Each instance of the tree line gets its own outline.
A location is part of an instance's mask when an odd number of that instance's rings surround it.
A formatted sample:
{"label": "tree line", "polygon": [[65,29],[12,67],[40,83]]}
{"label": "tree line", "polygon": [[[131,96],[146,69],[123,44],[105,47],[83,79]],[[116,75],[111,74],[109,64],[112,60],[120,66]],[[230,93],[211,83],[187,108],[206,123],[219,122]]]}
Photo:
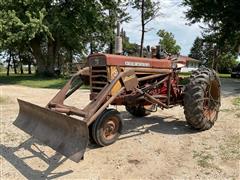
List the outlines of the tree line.
{"label": "tree line", "polygon": [[[136,51],[140,56],[144,56],[144,35],[148,31],[146,27],[148,23],[161,15],[161,2],[153,0],[80,0],[2,0],[0,4],[0,52],[7,54],[7,62],[15,67],[17,59],[20,65],[27,64],[30,68],[33,63],[36,65],[38,74],[53,75],[55,66],[59,68],[66,62],[71,62],[76,59],[80,59],[90,53],[98,52],[103,50],[109,53],[114,53],[114,39],[115,35],[116,21],[125,22],[129,22],[131,16],[126,11],[128,7],[139,11],[141,18],[141,39],[140,50],[138,50],[138,45],[129,42],[127,35],[123,38],[123,46],[125,51]],[[224,1],[212,0],[206,0],[206,4],[195,0],[183,0],[183,5],[190,7],[186,13],[186,17],[190,23],[203,22],[209,26],[204,31],[202,45],[210,44],[214,49],[214,69],[222,58],[221,62],[226,62],[228,58],[221,57],[230,55],[235,57],[239,43],[239,22],[237,18],[239,13],[237,0]],[[164,30],[159,30],[158,36],[161,37],[159,44],[165,48],[168,52],[175,54],[179,52],[181,48],[177,44],[173,34]],[[196,57],[192,52],[191,57]],[[212,62],[209,59],[208,64]],[[215,13],[214,17],[211,12]],[[212,59],[213,56],[207,58]],[[202,55],[199,59],[203,58]]]}
{"label": "tree line", "polygon": [[183,0],[183,5],[188,7],[188,10],[186,12],[186,17],[191,25],[199,22],[204,23],[205,27],[201,28],[203,29],[202,37],[197,37],[195,40],[190,52],[190,56],[197,59],[201,60],[202,63],[215,69],[222,72],[228,72],[228,70],[234,67],[237,63],[236,59],[240,52],[240,23],[239,19],[240,15],[240,4],[238,0],[206,0],[202,1],[194,0]]}

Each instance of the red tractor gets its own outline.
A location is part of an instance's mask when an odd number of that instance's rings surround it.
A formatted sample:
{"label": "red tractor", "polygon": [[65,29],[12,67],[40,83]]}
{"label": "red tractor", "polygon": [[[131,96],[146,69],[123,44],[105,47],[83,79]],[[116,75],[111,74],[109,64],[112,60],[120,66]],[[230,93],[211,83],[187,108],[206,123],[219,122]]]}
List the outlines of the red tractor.
{"label": "red tractor", "polygon": [[[183,106],[187,123],[192,127],[198,130],[206,130],[212,127],[217,119],[220,106],[220,81],[215,71],[204,67],[202,67],[192,73],[188,84],[184,86],[180,84],[179,70],[186,62],[170,58],[160,59],[144,58],[104,54],[93,54],[88,57],[88,67],[78,71],[45,107],[40,107],[25,101],[19,100],[20,110],[19,114],[14,124],[21,129],[37,138],[41,141],[62,154],[77,162],[82,158],[89,140],[89,135],[99,146],[106,146],[115,142],[121,133],[123,126],[123,122],[119,112],[115,109],[108,109],[109,105],[124,105],[129,113],[138,117],[145,116],[156,110],[157,108],[168,109],[178,105]],[[63,101],[82,86],[87,76],[90,83],[90,103],[82,109],[75,107],[65,105]]]}

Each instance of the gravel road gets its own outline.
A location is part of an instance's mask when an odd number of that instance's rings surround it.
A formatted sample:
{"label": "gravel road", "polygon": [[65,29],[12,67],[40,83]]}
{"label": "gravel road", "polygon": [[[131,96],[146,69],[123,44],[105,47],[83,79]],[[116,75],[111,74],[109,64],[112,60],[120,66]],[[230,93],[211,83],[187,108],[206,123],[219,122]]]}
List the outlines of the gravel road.
{"label": "gravel road", "polygon": [[[51,89],[42,89],[11,85],[0,85],[1,95],[1,124],[0,128],[1,132],[0,137],[1,139],[0,150],[1,175],[0,179],[51,179],[55,178],[64,179],[240,179],[240,149],[240,108],[233,104],[235,98],[240,97],[240,81],[236,79],[222,79],[222,104],[218,120],[213,128],[207,131],[199,132],[190,129],[186,123],[182,107],[177,107],[167,110],[161,110],[143,118],[135,118],[128,114],[123,107],[116,107],[121,113],[124,120],[124,130],[118,141],[112,145],[107,147],[99,148],[92,144],[90,144],[85,155],[84,160],[79,163],[73,162],[31,137],[16,127],[12,124],[18,113],[18,105],[16,99],[19,98],[43,106],[56,94],[57,90]],[[88,101],[89,92],[86,90],[80,90],[74,95],[73,99],[67,102],[78,107],[83,107]]]}

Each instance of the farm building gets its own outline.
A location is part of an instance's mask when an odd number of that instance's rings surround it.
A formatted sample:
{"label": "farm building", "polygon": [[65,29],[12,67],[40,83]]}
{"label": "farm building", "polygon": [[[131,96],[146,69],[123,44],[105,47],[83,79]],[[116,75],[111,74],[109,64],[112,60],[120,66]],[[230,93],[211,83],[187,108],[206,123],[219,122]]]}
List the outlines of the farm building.
{"label": "farm building", "polygon": [[200,61],[187,56],[183,56],[181,54],[178,58],[178,60],[185,61],[186,61],[186,67],[183,67],[181,70],[181,72],[190,72],[199,68],[200,64]]}

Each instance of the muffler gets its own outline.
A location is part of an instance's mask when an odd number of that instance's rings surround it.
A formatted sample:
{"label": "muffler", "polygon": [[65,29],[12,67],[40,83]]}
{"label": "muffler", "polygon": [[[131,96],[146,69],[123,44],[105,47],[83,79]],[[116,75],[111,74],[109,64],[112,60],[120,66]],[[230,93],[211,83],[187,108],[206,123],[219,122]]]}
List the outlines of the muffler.
{"label": "muffler", "polygon": [[88,127],[86,122],[51,110],[46,108],[41,107],[25,101],[18,99],[19,107],[20,107],[18,116],[16,120],[15,120],[13,124],[25,132],[33,136],[38,139],[45,144],[63,155],[76,162],[78,162],[82,159],[88,144],[89,136]]}

